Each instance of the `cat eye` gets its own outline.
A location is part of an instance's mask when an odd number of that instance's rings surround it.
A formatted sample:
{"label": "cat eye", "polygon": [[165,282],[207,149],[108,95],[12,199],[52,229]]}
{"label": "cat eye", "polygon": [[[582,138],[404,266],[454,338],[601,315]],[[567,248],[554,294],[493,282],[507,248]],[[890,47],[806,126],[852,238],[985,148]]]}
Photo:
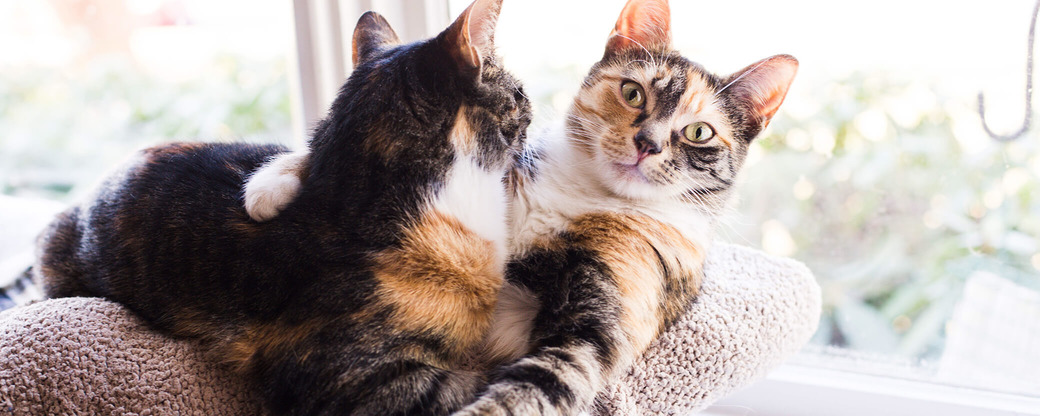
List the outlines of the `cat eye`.
{"label": "cat eye", "polygon": [[624,81],[621,86],[621,93],[623,98],[627,104],[634,108],[641,108],[645,103],[645,94],[641,85],[633,81]]}
{"label": "cat eye", "polygon": [[687,126],[683,130],[684,137],[689,141],[695,143],[702,143],[709,140],[715,136],[715,132],[709,124],[702,122],[698,122]]}

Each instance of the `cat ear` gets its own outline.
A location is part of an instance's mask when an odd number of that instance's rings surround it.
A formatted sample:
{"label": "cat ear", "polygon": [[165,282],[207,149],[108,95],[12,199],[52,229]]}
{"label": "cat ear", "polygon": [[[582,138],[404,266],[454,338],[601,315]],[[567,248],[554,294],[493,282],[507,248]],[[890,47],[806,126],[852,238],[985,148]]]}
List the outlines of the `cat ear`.
{"label": "cat ear", "polygon": [[667,0],[629,0],[624,7],[615,26],[608,39],[605,53],[605,57],[617,54],[632,49],[654,49],[667,48],[671,45],[670,14],[670,8]]}
{"label": "cat ear", "polygon": [[501,0],[475,0],[438,38],[446,48],[462,71],[479,74],[484,58],[492,56],[494,52],[494,32],[501,8]]}
{"label": "cat ear", "polygon": [[381,48],[399,44],[400,40],[398,36],[383,16],[377,13],[369,11],[363,14],[359,20],[353,33],[352,46],[352,60],[354,67],[371,58],[374,53]]}
{"label": "cat ear", "polygon": [[719,92],[734,98],[739,102],[743,102],[750,110],[752,120],[761,125],[759,131],[765,128],[782,103],[797,72],[799,62],[791,55],[777,55],[757,62],[730,76],[727,80],[724,88]]}

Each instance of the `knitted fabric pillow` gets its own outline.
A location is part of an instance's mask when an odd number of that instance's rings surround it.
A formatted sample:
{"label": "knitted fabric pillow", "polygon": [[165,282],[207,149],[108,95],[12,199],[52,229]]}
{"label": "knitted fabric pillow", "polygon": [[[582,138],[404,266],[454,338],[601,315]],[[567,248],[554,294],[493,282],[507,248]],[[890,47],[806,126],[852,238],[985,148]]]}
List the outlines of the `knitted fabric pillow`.
{"label": "knitted fabric pillow", "polygon": [[[119,305],[99,298],[65,298],[44,301],[0,312],[0,414],[29,415],[58,414],[157,415],[261,415],[261,398],[207,356],[197,342],[184,339],[171,339],[147,328],[141,320]],[[594,413],[600,415],[688,414],[757,379],[800,348],[815,330],[820,310],[820,291],[811,273],[801,263],[737,246],[718,243],[709,253],[701,295],[684,317],[653,344],[642,360],[600,395]]]}

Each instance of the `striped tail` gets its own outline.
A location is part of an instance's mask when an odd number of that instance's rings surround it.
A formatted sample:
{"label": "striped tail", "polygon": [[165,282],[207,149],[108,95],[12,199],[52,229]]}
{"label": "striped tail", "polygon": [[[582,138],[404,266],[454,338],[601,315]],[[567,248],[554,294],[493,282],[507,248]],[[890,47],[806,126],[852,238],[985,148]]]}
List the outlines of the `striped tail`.
{"label": "striped tail", "polygon": [[30,301],[43,299],[44,295],[34,283],[32,277],[32,267],[29,267],[10,284],[0,289],[0,311],[29,303]]}

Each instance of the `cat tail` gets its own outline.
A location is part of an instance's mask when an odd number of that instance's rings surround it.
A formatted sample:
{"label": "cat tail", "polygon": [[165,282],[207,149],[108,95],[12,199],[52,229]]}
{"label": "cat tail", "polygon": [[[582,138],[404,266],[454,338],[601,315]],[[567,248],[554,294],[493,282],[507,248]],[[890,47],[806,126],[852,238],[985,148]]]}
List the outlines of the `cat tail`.
{"label": "cat tail", "polygon": [[9,284],[0,288],[0,311],[2,311],[16,306],[26,304],[34,300],[38,300],[43,298],[42,292],[33,284],[32,275],[33,266],[30,266],[17,277]]}

